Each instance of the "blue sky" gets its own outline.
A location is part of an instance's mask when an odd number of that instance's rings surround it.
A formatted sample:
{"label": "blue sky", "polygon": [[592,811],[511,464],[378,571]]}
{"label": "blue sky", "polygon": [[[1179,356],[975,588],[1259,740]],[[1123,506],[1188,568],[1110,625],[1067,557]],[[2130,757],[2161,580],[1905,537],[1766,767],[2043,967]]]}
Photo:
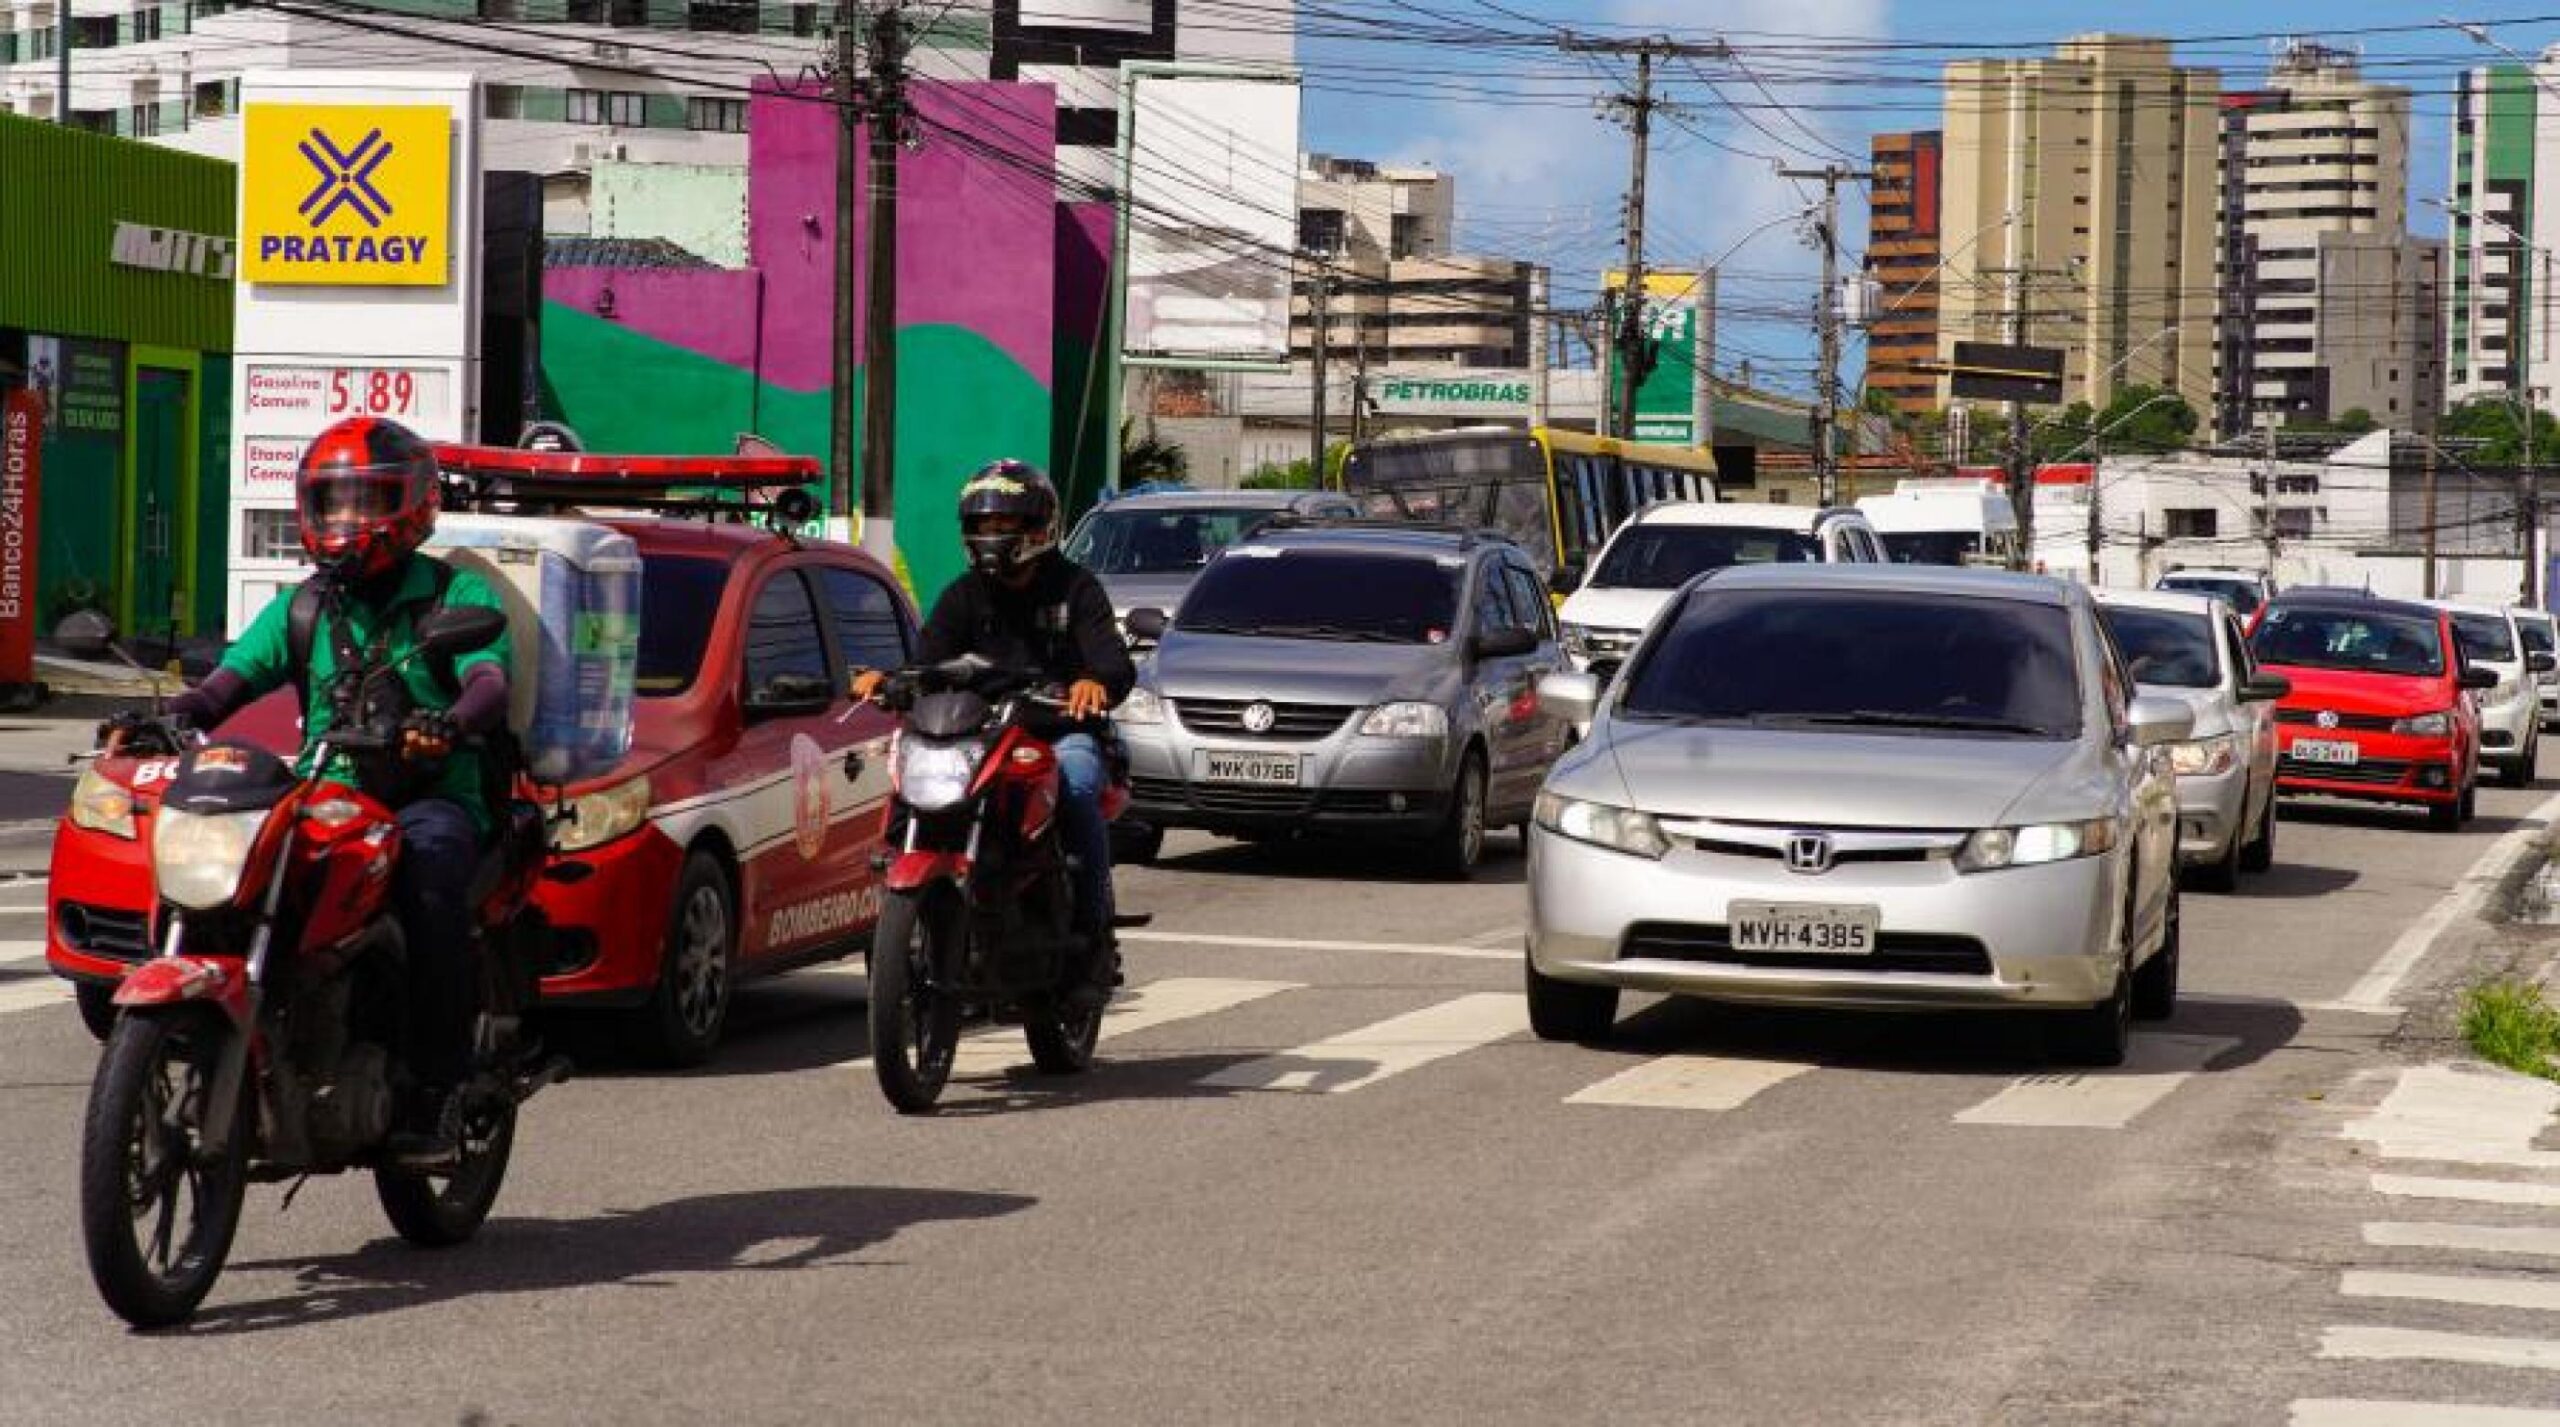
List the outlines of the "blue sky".
{"label": "blue sky", "polygon": [[[1431,0],[1406,6],[1326,0],[1327,15],[1443,15],[1443,24],[1531,35],[1538,20],[1595,31],[1639,26],[1702,39],[1720,33],[1736,46],[1754,81],[1669,66],[1661,87],[1691,108],[1655,134],[1648,252],[1655,264],[1694,263],[1726,253],[1724,371],[1744,355],[1777,387],[1805,388],[1811,345],[1806,330],[1818,260],[1790,217],[1819,187],[1778,179],[1771,157],[1815,167],[1831,148],[1863,158],[1872,132],[1937,126],[1938,98],[1930,82],[1958,46],[1993,46],[1987,53],[2036,54],[2067,34],[2102,28],[2179,38],[2178,62],[2219,68],[2225,90],[2263,81],[2274,31],[2362,46],[2368,73],[2410,86],[2417,119],[2411,171],[2414,231],[2442,232],[2442,215],[2420,201],[2444,192],[2451,85],[2460,68],[2500,57],[2431,22],[2443,14],[2491,22],[2496,36],[2526,54],[2560,39],[2560,0],[2330,0],[2322,4],[2026,0]],[[1518,46],[1400,43],[1322,34],[1344,26],[1300,9],[1301,57],[1308,70],[1305,143],[1318,152],[1433,163],[1457,177],[1462,242],[1471,249],[1536,258],[1554,268],[1559,307],[1591,302],[1599,268],[1615,259],[1629,141],[1589,107],[1624,64]],[[1845,53],[1810,49],[1805,36],[1873,39],[1916,48]],[[1844,208],[1843,243],[1864,246],[1863,207]],[[2430,25],[2417,33],[2347,34],[2361,27]]]}

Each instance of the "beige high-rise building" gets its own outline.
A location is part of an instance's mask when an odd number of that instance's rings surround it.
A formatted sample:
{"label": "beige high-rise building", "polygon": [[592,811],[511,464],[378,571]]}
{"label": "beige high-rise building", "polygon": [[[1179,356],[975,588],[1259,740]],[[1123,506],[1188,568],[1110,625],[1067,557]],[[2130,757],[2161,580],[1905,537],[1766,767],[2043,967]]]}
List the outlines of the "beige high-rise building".
{"label": "beige high-rise building", "polygon": [[1940,351],[1951,359],[1956,340],[2022,340],[2066,352],[2064,401],[2084,400],[2100,408],[2119,387],[2136,383],[2175,389],[2201,414],[2210,412],[2214,394],[2215,236],[2218,72],[2174,66],[2166,40],[2096,33],[2065,40],[2051,59],[1963,61],[1947,66],[1940,243],[1948,256],[1940,284]]}

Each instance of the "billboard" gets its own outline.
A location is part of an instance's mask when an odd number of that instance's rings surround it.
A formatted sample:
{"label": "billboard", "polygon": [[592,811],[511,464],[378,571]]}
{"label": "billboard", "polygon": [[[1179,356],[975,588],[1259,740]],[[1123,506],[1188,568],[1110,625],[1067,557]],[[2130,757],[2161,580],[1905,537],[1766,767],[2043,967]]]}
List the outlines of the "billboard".
{"label": "billboard", "polygon": [[[1648,337],[1657,345],[1654,364],[1636,391],[1635,427],[1628,437],[1636,441],[1681,445],[1701,445],[1696,375],[1702,356],[1700,340],[1703,282],[1696,272],[1648,271],[1645,276],[1645,318]],[[1618,348],[1610,346],[1609,410],[1615,413],[1622,389]],[[1613,302],[1626,288],[1625,272],[1611,269],[1604,278]]]}
{"label": "billboard", "polygon": [[1965,341],[1955,342],[1950,392],[1958,398],[2056,405],[2063,397],[2065,354],[2062,349]]}
{"label": "billboard", "polygon": [[1122,217],[1126,246],[1122,349],[1132,363],[1281,366],[1288,358],[1297,220],[1299,89],[1295,76],[1276,72],[1170,71],[1137,64],[1124,70],[1126,204]]}
{"label": "billboard", "polygon": [[242,155],[240,277],[251,283],[353,286],[442,286],[451,278],[451,110],[441,105],[292,104],[256,103],[245,107]]}

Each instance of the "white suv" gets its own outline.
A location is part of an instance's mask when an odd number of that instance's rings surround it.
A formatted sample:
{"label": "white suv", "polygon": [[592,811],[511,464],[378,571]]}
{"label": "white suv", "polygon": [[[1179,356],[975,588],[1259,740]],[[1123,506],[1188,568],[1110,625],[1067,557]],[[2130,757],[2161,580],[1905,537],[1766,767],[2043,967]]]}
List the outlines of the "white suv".
{"label": "white suv", "polygon": [[2246,622],[2277,593],[2275,583],[2268,575],[2253,570],[2190,567],[2173,570],[2159,579],[2155,586],[2157,590],[2222,598]]}
{"label": "white suv", "polygon": [[1675,592],[1700,573],[1734,565],[1884,562],[1883,546],[1869,520],[1855,509],[1806,507],[1777,504],[1668,502],[1647,507],[1616,530],[1578,589],[1559,611],[1567,652],[1576,667],[1607,679],[1625,659]]}
{"label": "white suv", "polygon": [[2475,695],[2481,722],[2480,763],[2496,771],[2507,787],[2529,786],[2537,769],[2541,703],[2535,681],[2548,657],[2529,654],[2514,612],[2501,606],[2437,601],[2452,617],[2465,666],[2493,670],[2499,682]]}

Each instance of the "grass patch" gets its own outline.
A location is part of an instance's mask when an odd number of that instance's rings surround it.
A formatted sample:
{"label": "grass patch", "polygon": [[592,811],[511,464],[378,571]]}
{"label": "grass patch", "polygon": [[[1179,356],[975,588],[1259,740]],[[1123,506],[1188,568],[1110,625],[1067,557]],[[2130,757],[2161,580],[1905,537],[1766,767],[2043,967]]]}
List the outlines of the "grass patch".
{"label": "grass patch", "polygon": [[2507,1068],[2560,1081],[2560,1066],[2552,1058],[2560,1055],[2560,1010],[2549,1006],[2539,985],[2513,980],[2498,980],[2476,985],[2465,991],[2461,1027],[2466,1042],[2485,1059]]}

